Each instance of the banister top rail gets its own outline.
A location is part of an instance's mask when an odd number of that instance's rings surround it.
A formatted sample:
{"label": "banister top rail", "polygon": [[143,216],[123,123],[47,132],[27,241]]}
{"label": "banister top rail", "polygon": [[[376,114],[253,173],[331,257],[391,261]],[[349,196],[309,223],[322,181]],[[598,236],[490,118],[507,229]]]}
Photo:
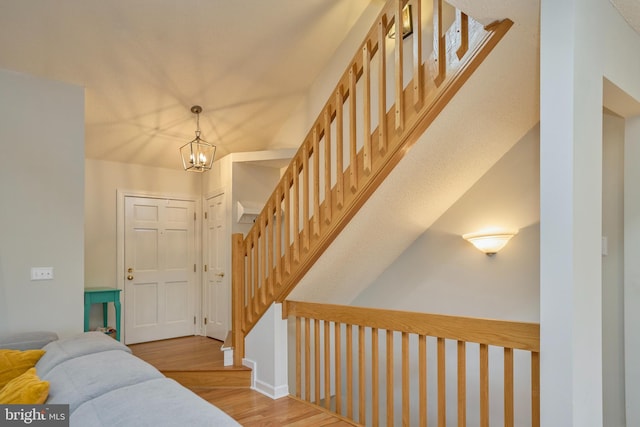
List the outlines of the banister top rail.
{"label": "banister top rail", "polygon": [[289,316],[309,318],[320,320],[417,334],[515,349],[535,352],[539,352],[539,346],[540,328],[539,324],[454,316],[359,307],[294,301],[286,300],[283,306],[283,319]]}

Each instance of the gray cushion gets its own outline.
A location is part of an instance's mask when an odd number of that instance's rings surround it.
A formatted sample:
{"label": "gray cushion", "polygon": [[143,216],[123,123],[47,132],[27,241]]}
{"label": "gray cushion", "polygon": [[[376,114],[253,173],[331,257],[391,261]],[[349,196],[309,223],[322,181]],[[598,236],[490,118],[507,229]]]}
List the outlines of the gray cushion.
{"label": "gray cushion", "polygon": [[149,364],[128,353],[118,350],[111,350],[77,357],[61,363],[45,374],[40,375],[42,379],[50,382],[49,396],[46,402],[48,404],[69,404],[71,413],[82,403],[113,390],[151,379],[164,377],[158,370]]}
{"label": "gray cushion", "polygon": [[163,378],[151,380],[115,390],[94,399],[86,402],[79,407],[70,415],[70,425],[81,427],[185,427],[232,427],[241,426],[236,421],[219,409],[183,387],[171,379]]}
{"label": "gray cushion", "polygon": [[0,337],[0,348],[5,349],[25,350],[34,349],[40,349],[49,343],[58,339],[58,335],[56,333],[47,331],[38,331],[34,332],[27,332],[9,335]]}
{"label": "gray cushion", "polygon": [[88,332],[52,342],[43,347],[46,352],[36,365],[36,369],[39,376],[44,376],[53,368],[61,363],[79,356],[111,350],[118,350],[131,353],[131,350],[123,344],[115,340],[100,332]]}

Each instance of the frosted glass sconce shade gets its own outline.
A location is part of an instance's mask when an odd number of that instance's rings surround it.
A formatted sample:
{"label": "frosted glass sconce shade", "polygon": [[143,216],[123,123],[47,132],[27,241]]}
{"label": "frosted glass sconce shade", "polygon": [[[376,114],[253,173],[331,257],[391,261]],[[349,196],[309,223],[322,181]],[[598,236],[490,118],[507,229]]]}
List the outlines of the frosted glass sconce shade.
{"label": "frosted glass sconce shade", "polygon": [[466,240],[473,244],[477,249],[488,255],[494,255],[507,245],[508,241],[519,231],[502,231],[498,232],[483,232],[469,233],[461,236]]}

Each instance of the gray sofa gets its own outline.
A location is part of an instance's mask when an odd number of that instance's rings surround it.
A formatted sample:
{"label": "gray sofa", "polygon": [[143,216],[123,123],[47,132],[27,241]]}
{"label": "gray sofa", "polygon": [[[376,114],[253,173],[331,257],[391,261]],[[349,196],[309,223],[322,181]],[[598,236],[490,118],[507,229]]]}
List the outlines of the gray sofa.
{"label": "gray sofa", "polygon": [[237,422],[222,411],[171,379],[167,378],[151,365],[132,355],[129,348],[100,332],[88,332],[73,337],[52,341],[42,347],[46,352],[36,365],[37,375],[51,384],[47,404],[69,404],[71,427],[103,427],[212,426],[240,426]]}

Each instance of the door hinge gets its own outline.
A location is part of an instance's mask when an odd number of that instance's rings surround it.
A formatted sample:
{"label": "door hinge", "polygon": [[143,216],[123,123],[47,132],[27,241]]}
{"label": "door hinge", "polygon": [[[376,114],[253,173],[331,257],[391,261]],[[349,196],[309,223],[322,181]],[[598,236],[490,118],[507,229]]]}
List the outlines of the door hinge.
{"label": "door hinge", "polygon": [[194,222],[196,219],[196,214],[195,211],[193,217],[194,215]]}
{"label": "door hinge", "polygon": [[208,267],[205,263],[204,268],[204,272],[207,272],[208,271]]}
{"label": "door hinge", "polygon": [[204,320],[204,324],[207,325],[207,319],[205,316]]}
{"label": "door hinge", "polygon": [[196,264],[194,264],[193,271],[196,272],[197,271],[196,266]]}
{"label": "door hinge", "polygon": [[208,214],[205,210],[204,217],[206,219],[208,219]]}
{"label": "door hinge", "polygon": [[196,316],[194,316],[194,325],[196,325]]}

